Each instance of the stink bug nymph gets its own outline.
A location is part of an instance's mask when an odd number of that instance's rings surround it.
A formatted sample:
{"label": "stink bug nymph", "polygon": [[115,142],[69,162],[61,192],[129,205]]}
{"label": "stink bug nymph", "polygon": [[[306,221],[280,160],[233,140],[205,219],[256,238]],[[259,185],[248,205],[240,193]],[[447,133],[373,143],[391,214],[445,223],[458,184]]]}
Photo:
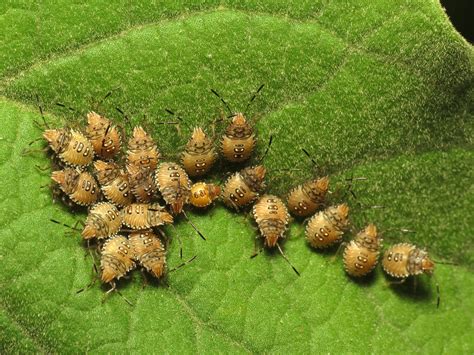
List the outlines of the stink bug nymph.
{"label": "stink bug nymph", "polygon": [[[289,262],[287,258],[284,254],[278,242],[278,240],[283,238],[290,218],[287,208],[281,199],[273,195],[263,195],[253,207],[252,214],[259,228],[261,235],[264,240],[264,246],[268,248],[273,248],[276,246],[287,262]],[[294,270],[299,276],[299,272],[290,264]]]}
{"label": "stink bug nymph", "polygon": [[174,215],[180,214],[183,210],[184,205],[188,203],[189,201],[191,185],[191,181],[183,168],[179,165],[175,163],[164,162],[160,164],[155,173],[155,183],[168,206],[169,204]]}
{"label": "stink bug nymph", "polygon": [[190,198],[189,202],[190,202],[192,206],[199,208],[205,208],[209,206],[213,201],[219,197],[221,190],[219,186],[214,184],[208,184],[204,182],[197,182],[191,186]]}
{"label": "stink bug nymph", "polygon": [[142,168],[138,166],[132,165],[128,165],[127,170],[132,193],[135,197],[138,202],[142,203],[146,203],[151,202],[155,195],[157,188],[155,183],[153,174],[154,170],[147,168]]}
{"label": "stink bug nymph", "polygon": [[217,154],[211,141],[200,127],[195,128],[191,137],[187,143],[184,151],[181,157],[181,162],[186,172],[192,177],[203,176],[212,168],[217,158]]}
{"label": "stink bug nymph", "polygon": [[110,237],[118,233],[122,225],[123,219],[122,212],[117,209],[112,203],[102,202],[91,207],[85,222],[84,228],[81,234],[83,238],[87,240],[93,238],[102,239]]}
{"label": "stink bug nymph", "polygon": [[123,208],[123,224],[132,229],[137,230],[143,230],[148,229],[166,224],[170,224],[173,223],[173,218],[162,206],[157,203],[146,204],[142,203],[134,203]]}
{"label": "stink bug nymph", "polygon": [[75,203],[82,206],[88,206],[94,204],[99,199],[99,187],[94,177],[90,173],[85,171],[83,172],[75,168],[65,168],[64,170],[52,172],[51,179],[59,184],[62,191]]}
{"label": "stink bug nymph", "polygon": [[[430,258],[427,251],[409,243],[400,243],[392,246],[385,251],[382,261],[382,266],[385,272],[392,277],[399,279],[403,282],[410,276],[416,276],[422,274],[433,275],[435,264]],[[438,296],[437,299],[437,306],[438,308],[440,303],[439,288],[438,284],[436,284]]]}
{"label": "stink bug nymph", "polygon": [[284,236],[290,216],[286,207],[282,200],[275,196],[271,195],[264,195],[254,204],[252,212],[255,220],[259,228],[261,234],[264,239],[264,246],[270,248],[275,247],[279,239],[284,237]]}
{"label": "stink bug nymph", "polygon": [[240,163],[244,162],[250,158],[254,150],[256,144],[256,140],[253,128],[247,121],[242,113],[236,113],[231,122],[227,127],[221,141],[221,151],[224,158],[228,161],[234,163]]}
{"label": "stink bug nymph", "polygon": [[116,289],[115,281],[126,275],[130,271],[135,268],[135,264],[133,260],[133,251],[129,241],[125,236],[117,235],[107,240],[102,247],[100,263],[101,275],[100,275],[102,282],[111,284],[112,288],[106,293],[108,293]]}
{"label": "stink bug nymph", "polygon": [[191,181],[183,168],[179,165],[175,163],[161,163],[155,173],[155,182],[166,204],[170,206],[172,214],[176,216],[182,212],[186,219],[202,239],[207,240],[204,236],[197,228],[188,217],[183,208],[187,204],[189,203],[191,191]]}
{"label": "stink bug nymph", "polygon": [[336,206],[332,206],[322,211],[317,213],[309,220],[305,230],[306,238],[310,245],[315,248],[326,248],[342,240],[343,233],[347,229],[349,222],[348,217],[349,207],[345,204],[341,204]]}
{"label": "stink bug nymph", "polygon": [[86,127],[86,136],[90,141],[97,156],[98,156],[104,159],[111,159],[120,151],[121,145],[121,135],[117,127],[108,119],[94,112],[88,112],[87,117],[88,124]]}
{"label": "stink bug nymph", "polygon": [[[226,128],[221,140],[221,151],[224,158],[226,160],[233,163],[241,163],[246,161],[251,157],[256,145],[256,139],[252,125],[246,120],[244,113],[238,112],[233,112],[228,104],[215,90],[211,90],[221,101],[231,114],[232,120],[230,124]],[[249,101],[245,111],[246,111],[257,95],[265,85],[263,84],[258,89]]]}
{"label": "stink bug nymph", "polygon": [[108,200],[120,207],[128,205],[132,202],[132,194],[130,190],[130,185],[127,172],[126,174],[116,163],[97,160],[99,161],[94,162],[94,167],[96,171],[96,175],[104,195]]}
{"label": "stink bug nymph", "polygon": [[180,268],[193,261],[197,257],[195,256],[170,270],[167,270],[166,255],[166,251],[164,246],[159,237],[150,230],[143,231],[132,232],[129,237],[131,247],[132,247],[134,258],[137,262],[153,276],[158,279],[163,278],[167,272],[172,272]]}
{"label": "stink bug nymph", "polygon": [[229,207],[237,210],[255,201],[258,197],[260,192],[264,191],[265,185],[264,180],[266,169],[261,165],[253,167],[248,167],[230,176],[225,183],[222,189],[221,196],[224,203]]}
{"label": "stink bug nymph", "polygon": [[67,165],[74,166],[84,167],[90,164],[94,157],[94,150],[90,141],[80,132],[70,129],[48,129],[44,131],[43,136],[47,141],[49,145],[63,163]]}
{"label": "stink bug nymph", "polygon": [[424,273],[430,275],[433,273],[435,265],[433,261],[429,257],[427,251],[419,248],[414,245],[406,243],[400,243],[393,246],[386,250],[383,257],[382,266],[386,273],[395,278],[399,278],[404,279],[410,276],[415,276]]}
{"label": "stink bug nymph", "polygon": [[137,166],[141,168],[148,168],[152,170],[156,168],[158,161],[160,157],[160,154],[155,143],[150,135],[148,135],[142,127],[135,127],[133,131],[133,136],[129,139],[126,159],[127,161],[127,165],[133,165]]}
{"label": "stink bug nymph", "polygon": [[134,259],[156,278],[160,278],[165,274],[166,268],[166,251],[160,239],[154,234],[152,230],[147,230],[143,231],[139,231],[131,233],[129,239],[133,251]]}
{"label": "stink bug nymph", "polygon": [[345,271],[350,275],[356,277],[361,277],[367,275],[374,269],[378,262],[381,245],[381,239],[378,235],[376,227],[374,224],[369,224],[365,229],[358,233],[354,239],[348,244],[344,251],[343,259]]}
{"label": "stink bug nymph", "polygon": [[290,213],[298,217],[307,217],[314,214],[319,209],[324,206],[326,194],[328,190],[329,179],[327,176],[322,178],[310,180],[292,189],[288,195],[287,200]]}

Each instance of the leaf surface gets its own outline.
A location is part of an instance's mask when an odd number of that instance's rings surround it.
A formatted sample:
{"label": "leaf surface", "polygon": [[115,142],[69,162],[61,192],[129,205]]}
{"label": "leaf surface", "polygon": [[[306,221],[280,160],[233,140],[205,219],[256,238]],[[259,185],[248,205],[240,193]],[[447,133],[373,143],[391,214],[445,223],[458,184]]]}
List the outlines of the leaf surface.
{"label": "leaf surface", "polygon": [[[473,290],[472,207],[474,203],[472,138],[474,59],[472,48],[455,32],[437,1],[393,1],[329,2],[227,2],[182,6],[171,2],[160,5],[108,5],[101,1],[80,5],[63,4],[2,6],[0,19],[7,39],[1,44],[0,157],[0,259],[1,351],[6,352],[130,352],[164,351],[169,352],[384,352],[473,353]],[[259,137],[257,156],[262,154],[271,135],[275,138],[266,160],[270,192],[282,194],[315,174],[330,174],[333,188],[351,176],[368,178],[354,183],[355,200],[347,195],[356,229],[373,220],[384,233],[384,245],[406,240],[428,248],[437,260],[454,262],[456,266],[438,263],[434,279],[420,277],[417,284],[390,285],[379,267],[373,276],[358,282],[347,277],[334,250],[320,254],[310,249],[304,241],[304,227],[296,221],[292,223],[283,249],[302,275],[298,278],[278,253],[265,252],[250,260],[257,231],[248,216],[234,214],[220,205],[205,213],[191,213],[191,217],[208,239],[204,243],[183,219],[166,231],[172,237],[167,261],[171,267],[180,263],[177,235],[183,240],[184,259],[197,254],[196,261],[169,275],[167,283],[152,283],[143,289],[140,272],[119,283],[120,292],[134,304],[131,308],[116,293],[101,302],[108,287],[96,285],[76,295],[93,279],[92,261],[78,235],[67,235],[67,229],[50,222],[51,218],[70,224],[84,217],[51,200],[48,170],[37,169],[48,165],[48,158],[42,153],[21,154],[25,148],[44,147],[39,141],[28,145],[42,134],[32,122],[40,120],[35,95],[39,96],[50,125],[83,125],[85,115],[92,107],[126,125],[115,109],[119,107],[139,123],[150,129],[167,158],[175,160],[193,125],[202,125],[210,132],[214,121],[226,113],[210,89],[218,90],[234,110],[244,110],[254,91],[264,82],[264,88],[246,113],[256,124]],[[180,130],[159,123],[170,120],[164,109],[171,109],[185,119]],[[231,167],[219,166],[212,178],[222,180]],[[306,148],[318,163],[316,169],[300,150]],[[441,306],[436,310],[436,280],[440,284]],[[75,112],[59,108],[56,101],[75,108]],[[224,125],[216,121],[215,128],[219,135]],[[112,89],[112,96],[100,103],[103,96]],[[416,233],[398,233],[403,227]],[[335,191],[332,202],[342,199]]]}

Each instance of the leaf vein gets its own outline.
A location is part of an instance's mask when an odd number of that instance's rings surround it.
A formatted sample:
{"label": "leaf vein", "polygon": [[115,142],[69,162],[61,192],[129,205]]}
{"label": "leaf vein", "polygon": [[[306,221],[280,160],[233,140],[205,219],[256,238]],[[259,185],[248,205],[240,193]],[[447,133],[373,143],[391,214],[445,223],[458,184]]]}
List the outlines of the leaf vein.
{"label": "leaf vein", "polygon": [[186,301],[184,297],[178,293],[178,291],[174,289],[170,285],[169,289],[176,299],[181,305],[183,309],[190,317],[196,325],[207,328],[217,334],[221,336],[231,343],[241,348],[245,351],[249,353],[255,353],[256,351],[251,344],[245,342],[240,339],[237,339],[233,336],[227,333],[215,326],[204,321],[193,309],[190,304]]}

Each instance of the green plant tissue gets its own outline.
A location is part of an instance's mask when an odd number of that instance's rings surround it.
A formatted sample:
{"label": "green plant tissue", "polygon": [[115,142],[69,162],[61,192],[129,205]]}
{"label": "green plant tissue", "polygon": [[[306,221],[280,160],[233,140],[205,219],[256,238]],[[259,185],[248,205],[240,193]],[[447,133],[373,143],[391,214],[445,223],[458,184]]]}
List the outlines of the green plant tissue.
{"label": "green plant tissue", "polygon": [[[0,353],[136,352],[197,353],[311,352],[330,353],[474,353],[473,207],[474,203],[473,175],[474,49],[454,29],[437,0],[378,1],[208,1],[198,4],[165,0],[156,4],[149,2],[8,2],[0,5],[0,22],[4,40],[0,42],[0,212]],[[282,248],[302,275],[296,276],[280,254],[266,251],[251,260],[257,231],[248,214],[235,214],[219,204],[205,213],[188,212],[208,241],[201,240],[183,218],[165,231],[171,238],[168,261],[170,267],[180,264],[178,236],[182,239],[184,259],[197,255],[196,260],[169,275],[167,282],[144,284],[139,271],[117,284],[121,293],[134,304],[130,306],[115,292],[101,303],[108,286],[98,283],[78,294],[94,277],[93,262],[78,234],[51,222],[50,218],[69,224],[85,218],[51,199],[49,170],[38,169],[49,165],[49,158],[43,152],[22,153],[25,148],[42,149],[41,131],[34,122],[41,122],[36,95],[45,112],[45,119],[51,127],[84,125],[86,112],[94,108],[129,129],[115,107],[129,114],[132,124],[141,124],[151,132],[166,159],[176,160],[194,125],[216,132],[216,142],[225,125],[217,119],[227,112],[210,90],[215,88],[236,111],[243,110],[259,85],[266,84],[246,113],[258,132],[257,156],[262,156],[271,135],[274,141],[266,158],[269,191],[283,196],[291,187],[316,175],[329,174],[332,188],[352,176],[366,178],[353,183],[357,199],[347,194],[354,229],[373,221],[383,233],[385,247],[404,240],[427,248],[437,263],[434,278],[419,276],[416,289],[410,280],[404,285],[391,285],[379,266],[371,277],[358,282],[345,275],[340,254],[315,252],[306,244],[301,221],[292,221]],[[185,121],[179,127],[160,124],[173,118],[164,109],[174,110]],[[230,168],[222,165],[214,170],[213,180],[224,180]],[[436,309],[436,281],[440,288],[441,306]],[[312,154],[317,167],[302,153],[302,147]],[[57,106],[57,101],[75,109],[71,111]],[[110,90],[113,94],[100,104],[100,100]]]}

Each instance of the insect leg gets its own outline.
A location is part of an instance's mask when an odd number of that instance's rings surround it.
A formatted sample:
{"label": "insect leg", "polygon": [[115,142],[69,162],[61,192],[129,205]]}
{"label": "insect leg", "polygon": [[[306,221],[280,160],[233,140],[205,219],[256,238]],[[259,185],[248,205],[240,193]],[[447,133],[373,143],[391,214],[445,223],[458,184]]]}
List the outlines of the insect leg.
{"label": "insect leg", "polygon": [[142,286],[142,290],[147,286],[149,282],[148,283],[148,278],[146,274],[146,271],[142,268],[140,269],[143,279]]}
{"label": "insect leg", "polygon": [[440,302],[440,296],[439,285],[440,284],[436,283],[437,295],[437,308],[439,308]]}
{"label": "insect leg", "polygon": [[[119,290],[115,288],[115,282],[114,284],[114,288],[108,291],[107,292],[104,296],[108,295],[106,294],[112,291],[113,290],[118,293],[120,297],[121,296],[124,301],[129,305],[133,307],[135,305],[124,296],[123,295]],[[105,296],[104,299],[105,301]]]}
{"label": "insect leg", "polygon": [[338,247],[335,253],[331,258],[331,262],[334,262],[335,261],[337,257],[340,253],[344,246],[345,247],[347,244],[347,242],[342,242]]}
{"label": "insect leg", "polygon": [[46,166],[42,167],[40,165],[36,164],[35,163],[35,168],[36,168],[41,172],[42,172],[46,171],[50,169],[50,166]]}
{"label": "insect leg", "polygon": [[[30,149],[26,148],[21,151],[20,155],[22,156],[26,156],[32,153],[44,153],[48,152],[49,148],[50,147],[46,147],[42,149]],[[31,142],[32,143],[35,141]]]}
{"label": "insect leg", "polygon": [[259,249],[257,245],[258,241],[257,242],[258,237],[257,236],[254,240],[254,251],[252,255],[250,257],[251,259],[256,257],[257,256],[263,251],[263,247],[260,248]]}
{"label": "insect leg", "polygon": [[89,289],[90,288],[94,285],[98,278],[99,273],[96,265],[94,261],[93,266],[93,268],[92,269],[94,274],[93,275],[92,281],[85,287],[77,291],[76,290],[76,294],[78,294]]}
{"label": "insect leg", "polygon": [[405,283],[407,279],[408,278],[401,278],[403,279],[395,280],[387,281],[386,286],[391,287],[389,286],[396,285],[400,285]]}
{"label": "insect leg", "polygon": [[103,295],[101,303],[103,303],[107,300],[106,299],[110,293],[114,291],[116,289],[116,285],[114,281],[111,281],[110,284],[112,286],[111,289],[110,289]]}

